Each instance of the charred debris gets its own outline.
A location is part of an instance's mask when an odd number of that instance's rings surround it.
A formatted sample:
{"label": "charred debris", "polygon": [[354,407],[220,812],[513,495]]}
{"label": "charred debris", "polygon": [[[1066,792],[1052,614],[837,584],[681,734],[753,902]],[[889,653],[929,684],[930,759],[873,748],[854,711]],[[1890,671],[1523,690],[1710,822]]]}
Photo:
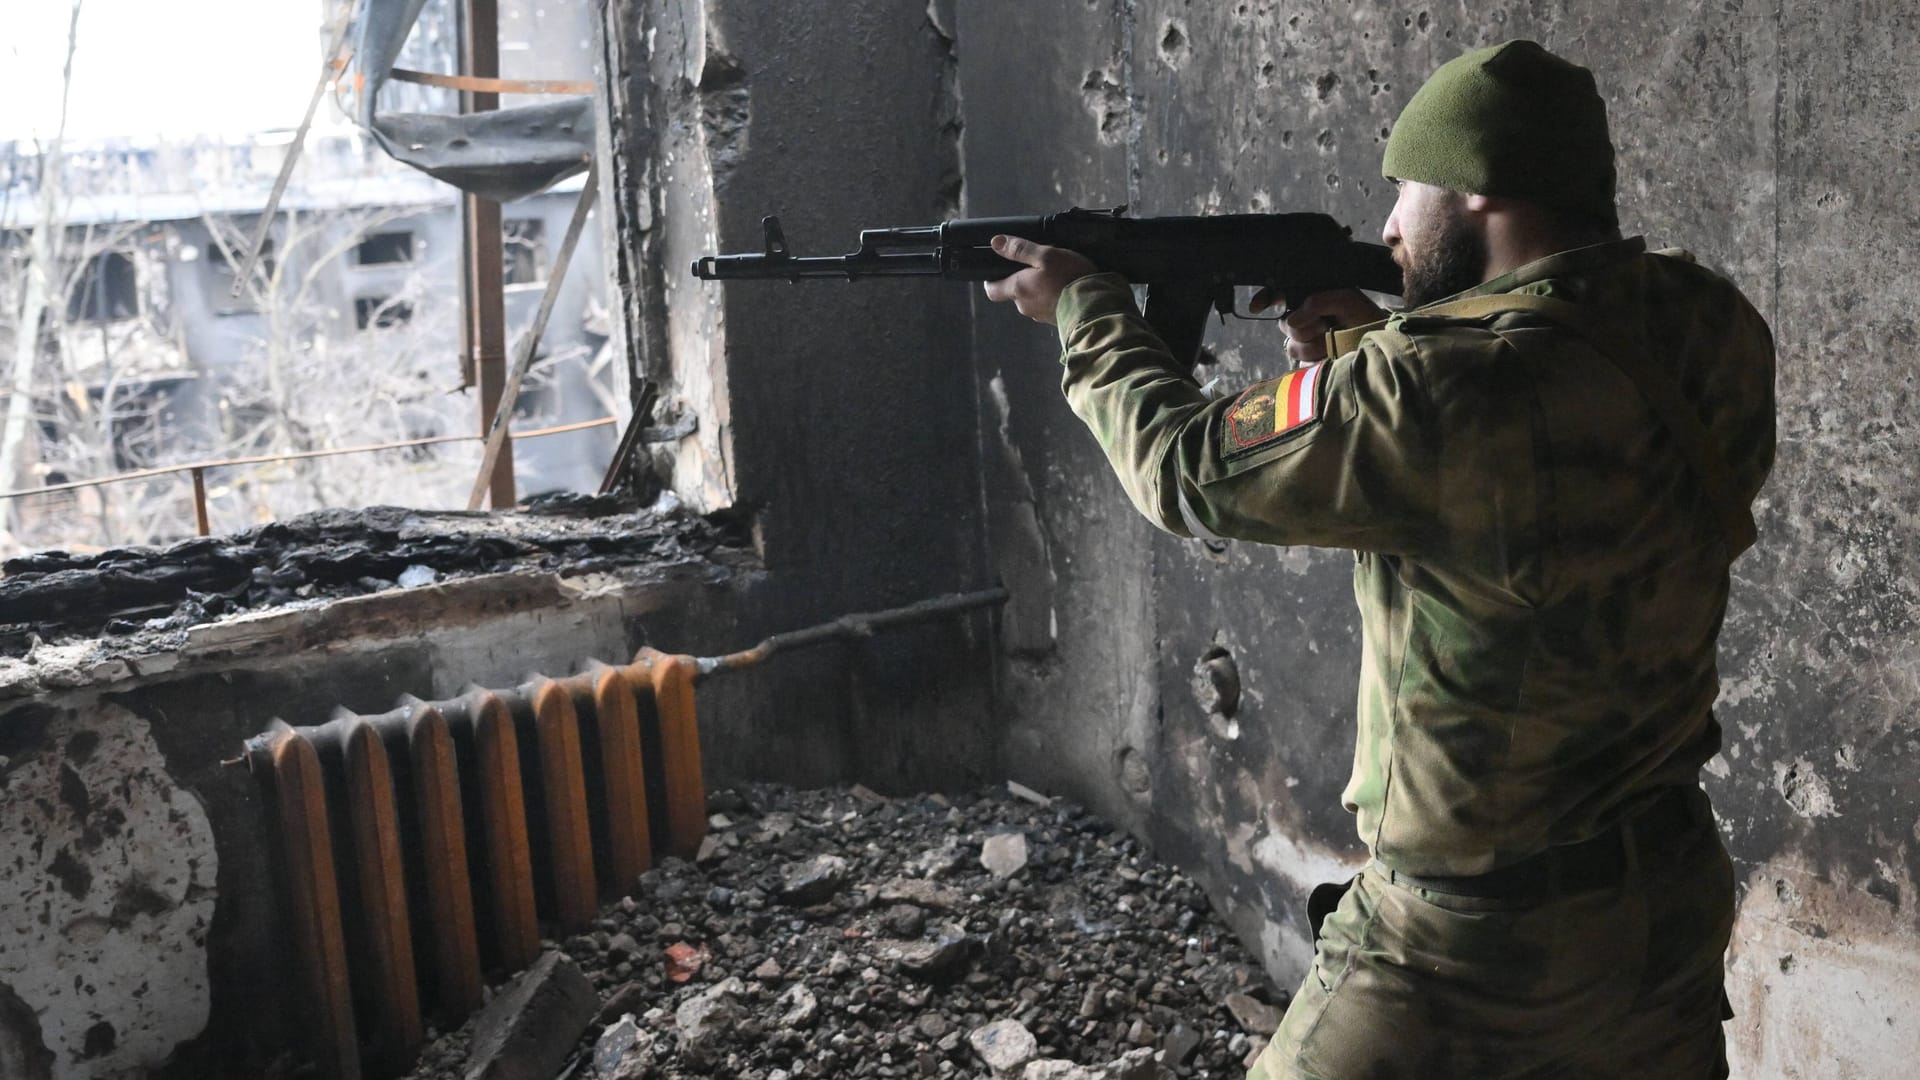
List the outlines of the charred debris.
{"label": "charred debris", "polygon": [[328,601],[462,577],[509,572],[563,572],[572,576],[641,570],[664,576],[716,573],[715,555],[737,545],[723,524],[676,510],[648,508],[621,497],[562,494],[526,500],[512,513],[427,511],[388,507],[314,512],[238,534],[187,540],[164,548],[115,548],[88,555],[46,550],[0,562],[0,657],[29,658],[37,647],[93,638],[134,649],[179,647],[188,628],[242,612]]}

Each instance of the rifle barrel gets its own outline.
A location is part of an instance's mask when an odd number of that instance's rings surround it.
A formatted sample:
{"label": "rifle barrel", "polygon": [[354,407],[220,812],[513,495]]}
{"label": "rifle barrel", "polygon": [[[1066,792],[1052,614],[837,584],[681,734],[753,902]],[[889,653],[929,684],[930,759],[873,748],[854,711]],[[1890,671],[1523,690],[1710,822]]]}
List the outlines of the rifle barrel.
{"label": "rifle barrel", "polygon": [[708,256],[695,260],[692,265],[693,276],[705,280],[839,278],[853,279],[867,277],[908,276],[939,276],[942,272],[938,250],[905,252],[862,252],[841,256],[794,257],[782,254],[756,254]]}

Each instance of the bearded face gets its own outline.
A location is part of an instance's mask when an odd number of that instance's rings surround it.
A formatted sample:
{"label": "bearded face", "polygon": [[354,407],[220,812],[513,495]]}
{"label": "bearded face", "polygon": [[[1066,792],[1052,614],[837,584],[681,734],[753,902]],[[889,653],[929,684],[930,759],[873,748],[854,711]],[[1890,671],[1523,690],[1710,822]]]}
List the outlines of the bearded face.
{"label": "bearded face", "polygon": [[1465,195],[1429,188],[1426,197],[1405,198],[1397,209],[1398,242],[1394,244],[1394,257],[1405,273],[1404,300],[1409,308],[1419,307],[1474,287],[1485,281],[1489,258],[1485,236],[1477,230],[1465,207]]}

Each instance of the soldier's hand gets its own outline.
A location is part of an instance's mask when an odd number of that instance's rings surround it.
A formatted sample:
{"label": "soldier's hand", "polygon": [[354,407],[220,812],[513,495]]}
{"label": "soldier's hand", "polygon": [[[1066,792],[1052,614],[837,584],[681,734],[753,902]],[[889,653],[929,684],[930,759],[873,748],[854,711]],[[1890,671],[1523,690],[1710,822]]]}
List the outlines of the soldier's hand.
{"label": "soldier's hand", "polygon": [[1082,255],[1066,249],[1039,244],[1022,238],[1000,235],[992,238],[991,247],[1001,257],[1023,264],[1028,267],[1002,279],[985,283],[985,295],[992,302],[1012,300],[1021,314],[1041,323],[1053,325],[1059,296],[1065,287],[1081,277],[1097,272],[1098,268]]}
{"label": "soldier's hand", "polygon": [[[1343,289],[1312,294],[1285,315],[1281,325],[1288,340],[1288,357],[1297,363],[1309,363],[1326,358],[1325,336],[1329,331],[1366,325],[1383,319],[1388,314],[1356,289]],[[1257,313],[1271,306],[1277,298],[1268,290],[1262,289],[1249,302],[1249,313]]]}

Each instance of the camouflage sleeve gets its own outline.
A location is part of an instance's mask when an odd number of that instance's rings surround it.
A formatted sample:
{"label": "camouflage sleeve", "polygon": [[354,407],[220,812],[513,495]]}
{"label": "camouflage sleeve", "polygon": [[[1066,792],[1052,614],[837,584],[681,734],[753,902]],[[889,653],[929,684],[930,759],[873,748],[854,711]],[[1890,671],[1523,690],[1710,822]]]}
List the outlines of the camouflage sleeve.
{"label": "camouflage sleeve", "polygon": [[1227,397],[1211,399],[1173,360],[1136,308],[1123,278],[1096,274],[1074,283],[1063,293],[1056,314],[1064,352],[1063,388],[1072,409],[1090,427],[1135,506],[1157,526],[1178,535],[1418,554],[1446,535],[1439,517],[1437,432],[1431,402],[1411,341],[1400,335],[1372,335],[1358,351],[1255,384]]}

